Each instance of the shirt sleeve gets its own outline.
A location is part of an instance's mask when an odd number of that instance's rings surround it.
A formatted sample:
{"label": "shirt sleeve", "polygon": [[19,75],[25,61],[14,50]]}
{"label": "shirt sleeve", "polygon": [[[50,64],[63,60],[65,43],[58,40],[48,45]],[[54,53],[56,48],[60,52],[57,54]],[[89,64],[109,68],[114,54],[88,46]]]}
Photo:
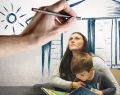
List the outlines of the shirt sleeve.
{"label": "shirt sleeve", "polygon": [[116,89],[117,88],[108,88],[104,90],[103,91],[103,95],[113,95],[115,93]]}
{"label": "shirt sleeve", "polygon": [[103,92],[103,95],[114,95],[116,91],[116,87],[114,85],[112,81],[111,83],[111,81],[104,73],[100,73],[101,75],[101,88]]}
{"label": "shirt sleeve", "polygon": [[70,89],[70,88],[72,81],[67,81],[61,78],[60,79],[59,66],[61,65],[57,64],[56,64],[55,68],[50,79],[50,84],[56,87],[58,87],[64,89]]}
{"label": "shirt sleeve", "polygon": [[93,64],[96,71],[99,71],[104,73],[105,75],[106,76],[107,76],[114,85],[116,88],[116,93],[113,95],[120,95],[120,88],[118,83],[110,70],[105,63],[104,60],[103,60],[100,58],[96,56],[94,56],[93,59]]}

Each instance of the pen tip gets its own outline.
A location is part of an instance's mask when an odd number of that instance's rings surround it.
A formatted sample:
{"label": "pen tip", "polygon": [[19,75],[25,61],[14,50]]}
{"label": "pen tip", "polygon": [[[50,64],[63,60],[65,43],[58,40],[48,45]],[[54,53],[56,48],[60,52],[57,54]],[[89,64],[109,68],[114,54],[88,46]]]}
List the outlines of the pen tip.
{"label": "pen tip", "polygon": [[33,12],[35,8],[31,8],[31,9]]}

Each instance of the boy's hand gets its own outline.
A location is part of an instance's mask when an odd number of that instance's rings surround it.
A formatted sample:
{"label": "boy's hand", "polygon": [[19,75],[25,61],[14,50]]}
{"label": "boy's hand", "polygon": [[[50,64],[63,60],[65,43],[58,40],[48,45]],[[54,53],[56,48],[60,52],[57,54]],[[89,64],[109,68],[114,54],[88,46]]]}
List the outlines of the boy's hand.
{"label": "boy's hand", "polygon": [[99,95],[103,95],[103,92],[97,89],[91,88],[91,91]]}
{"label": "boy's hand", "polygon": [[85,86],[86,85],[82,82],[80,81],[78,82],[73,82],[72,84],[72,88],[76,88],[75,89]]}

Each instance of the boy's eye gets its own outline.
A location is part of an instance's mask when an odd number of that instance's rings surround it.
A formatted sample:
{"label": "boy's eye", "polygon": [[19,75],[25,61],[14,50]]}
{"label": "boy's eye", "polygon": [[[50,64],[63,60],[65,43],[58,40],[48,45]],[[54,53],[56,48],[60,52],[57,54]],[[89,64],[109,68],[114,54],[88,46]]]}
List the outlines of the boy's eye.
{"label": "boy's eye", "polygon": [[83,76],[85,75],[81,75],[79,76]]}

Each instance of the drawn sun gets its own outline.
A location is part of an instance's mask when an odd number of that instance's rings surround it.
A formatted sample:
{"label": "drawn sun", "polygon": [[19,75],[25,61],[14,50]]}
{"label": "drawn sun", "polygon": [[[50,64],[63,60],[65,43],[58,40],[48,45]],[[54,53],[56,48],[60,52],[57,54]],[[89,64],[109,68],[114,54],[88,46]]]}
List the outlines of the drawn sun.
{"label": "drawn sun", "polygon": [[17,22],[20,26],[24,27],[26,26],[22,24],[19,19],[23,18],[23,17],[27,15],[25,14],[23,14],[19,15],[18,13],[20,12],[21,8],[20,6],[17,10],[14,10],[13,6],[14,7],[12,3],[11,6],[11,10],[12,8],[11,12],[9,11],[8,10],[4,5],[3,7],[5,11],[6,12],[0,12],[1,15],[5,16],[5,19],[3,19],[0,21],[4,23],[7,22],[4,28],[5,29],[6,29],[10,26],[8,25],[12,25],[12,30],[15,35],[15,24],[17,24]]}

